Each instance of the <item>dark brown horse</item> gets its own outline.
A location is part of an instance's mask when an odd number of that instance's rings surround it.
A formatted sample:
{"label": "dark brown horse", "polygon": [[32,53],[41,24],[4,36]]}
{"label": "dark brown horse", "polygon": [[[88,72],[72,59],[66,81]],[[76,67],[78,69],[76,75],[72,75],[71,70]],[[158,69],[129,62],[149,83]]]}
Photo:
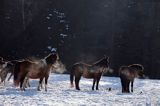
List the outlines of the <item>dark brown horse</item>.
{"label": "dark brown horse", "polygon": [[133,87],[134,79],[137,77],[144,77],[144,70],[143,72],[144,68],[142,65],[138,64],[131,64],[133,65],[125,66],[121,66],[119,70],[119,74],[121,82],[122,88],[122,93],[125,93],[123,92],[128,93],[130,92],[129,85],[130,87],[130,82],[131,84],[131,92],[133,92]]}
{"label": "dark brown horse", "polygon": [[104,72],[109,66],[108,67],[109,62],[109,58],[108,57],[104,57],[104,58],[100,60],[92,65],[90,65],[83,63],[78,63],[74,64],[71,70],[70,75],[70,79],[71,87],[73,87],[73,83],[74,77],[75,75],[75,85],[77,90],[80,90],[79,86],[79,82],[81,78],[82,75],[84,78],[88,78],[92,79],[91,78],[93,79],[93,83],[92,90],[94,90],[94,86],[96,82],[96,90],[98,90],[98,85],[101,77]]}
{"label": "dark brown horse", "polygon": [[50,69],[53,65],[57,64],[57,63],[59,59],[58,55],[54,53],[50,54],[48,56],[41,60],[37,62],[33,62],[28,60],[26,60],[19,62],[16,63],[14,71],[14,83],[16,86],[19,85],[19,81],[20,82],[20,86],[21,90],[25,90],[25,87],[24,87],[26,84],[24,82],[28,81],[29,78],[34,79],[40,79],[39,83],[38,90],[40,90],[40,87],[44,78],[45,78],[45,91],[47,91],[47,86],[48,78],[50,73]]}

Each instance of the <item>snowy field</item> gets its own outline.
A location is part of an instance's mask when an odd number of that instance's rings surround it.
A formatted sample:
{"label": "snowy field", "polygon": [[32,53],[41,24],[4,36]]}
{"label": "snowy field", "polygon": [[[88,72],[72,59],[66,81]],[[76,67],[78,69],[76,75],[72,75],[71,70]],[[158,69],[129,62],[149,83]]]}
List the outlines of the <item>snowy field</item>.
{"label": "snowy field", "polygon": [[[71,106],[69,105],[80,106],[90,105],[97,106],[160,106],[160,80],[151,80],[147,79],[143,80],[137,79],[135,80],[134,89],[134,93],[126,94],[122,94],[121,91],[120,79],[119,78],[109,77],[102,77],[99,87],[100,90],[96,91],[92,91],[91,89],[92,85],[92,80],[82,78],[80,82],[80,85],[81,91],[74,90],[76,89],[74,88],[70,88],[69,77],[69,75],[55,74],[51,74],[49,80],[48,88],[48,92],[45,92],[44,89],[41,91],[37,91],[37,88],[38,80],[31,80],[30,83],[31,83],[31,87],[26,89],[26,91],[20,91],[19,88],[15,88],[13,85],[12,81],[8,82],[6,82],[6,86],[5,87],[1,85],[0,88],[0,106],[53,106]],[[108,88],[110,88],[113,90],[109,91],[108,92]]]}

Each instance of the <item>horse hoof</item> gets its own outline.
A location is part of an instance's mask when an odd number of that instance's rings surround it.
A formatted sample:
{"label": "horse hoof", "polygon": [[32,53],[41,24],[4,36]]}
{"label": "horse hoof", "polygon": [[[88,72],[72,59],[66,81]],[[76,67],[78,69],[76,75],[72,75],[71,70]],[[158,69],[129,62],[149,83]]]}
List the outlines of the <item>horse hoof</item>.
{"label": "horse hoof", "polygon": [[42,91],[39,89],[37,89],[37,91]]}
{"label": "horse hoof", "polygon": [[108,91],[111,91],[111,88],[109,88]]}
{"label": "horse hoof", "polygon": [[79,88],[75,90],[81,90]]}
{"label": "horse hoof", "polygon": [[27,91],[25,89],[21,89],[21,91]]}

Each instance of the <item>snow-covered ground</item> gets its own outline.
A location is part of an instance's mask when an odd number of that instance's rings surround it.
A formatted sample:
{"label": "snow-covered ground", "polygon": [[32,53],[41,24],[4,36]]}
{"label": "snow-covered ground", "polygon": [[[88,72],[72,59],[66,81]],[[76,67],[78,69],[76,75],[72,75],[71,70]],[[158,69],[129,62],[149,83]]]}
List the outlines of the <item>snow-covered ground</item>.
{"label": "snow-covered ground", "polygon": [[[92,91],[91,88],[92,84],[92,80],[90,79],[86,79],[82,78],[80,82],[80,85],[81,91],[74,90],[76,89],[74,88],[70,88],[69,75],[57,74],[51,74],[49,80],[48,88],[48,92],[45,92],[44,89],[41,91],[37,91],[36,87],[37,89],[38,80],[32,80],[30,81],[31,85],[31,87],[26,89],[26,91],[20,91],[19,88],[15,88],[13,85],[12,81],[8,82],[5,83],[7,83],[5,87],[4,88],[1,84],[0,89],[0,106],[39,106],[37,105],[44,106],[59,106],[78,105],[83,106],[87,105],[106,106],[160,106],[160,80],[152,80],[146,79],[144,80],[136,79],[134,85],[134,93],[126,94],[122,94],[121,91],[120,79],[119,78],[111,77],[102,77],[101,82],[100,80],[99,90],[97,91]],[[113,89],[110,91],[108,91],[108,87],[109,88]]]}

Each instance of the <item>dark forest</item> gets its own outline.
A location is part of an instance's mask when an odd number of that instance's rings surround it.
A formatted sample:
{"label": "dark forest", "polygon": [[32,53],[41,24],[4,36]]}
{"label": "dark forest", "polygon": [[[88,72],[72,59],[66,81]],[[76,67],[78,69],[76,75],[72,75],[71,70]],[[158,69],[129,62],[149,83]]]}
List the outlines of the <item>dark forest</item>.
{"label": "dark forest", "polygon": [[116,76],[118,69],[121,65],[127,65],[135,63],[144,65],[145,70],[145,74],[151,78],[160,78],[160,2],[154,2],[147,0],[99,0],[52,0],[1,0],[0,3],[0,56],[1,56],[8,60],[19,59],[34,56],[38,58],[41,58],[56,49],[60,55],[61,61],[67,66],[65,67],[70,67],[74,63],[80,61],[88,63],[92,63],[100,59],[105,55],[110,56],[110,67],[115,70],[112,75]]}

